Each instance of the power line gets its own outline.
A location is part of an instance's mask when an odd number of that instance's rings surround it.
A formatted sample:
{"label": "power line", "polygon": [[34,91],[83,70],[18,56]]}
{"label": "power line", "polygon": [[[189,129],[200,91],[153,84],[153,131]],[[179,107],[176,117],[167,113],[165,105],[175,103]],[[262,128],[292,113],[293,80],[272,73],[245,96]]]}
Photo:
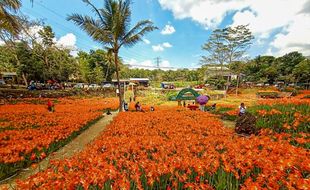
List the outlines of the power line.
{"label": "power line", "polygon": [[[37,4],[43,8],[57,16],[62,19],[67,19],[62,15],[61,15],[52,9],[49,8],[38,2],[35,3]],[[137,56],[141,58],[141,56],[144,60],[146,58],[144,54],[146,53],[141,54],[137,52],[134,52],[129,49],[123,49],[123,51],[121,52],[123,52],[127,51],[129,55],[130,54],[131,56],[135,55],[133,56]],[[143,52],[143,50],[138,50],[141,52]],[[75,32],[76,33],[80,35],[82,34]],[[68,28],[68,27],[61,25],[64,27]],[[70,30],[72,30],[71,27]]]}
{"label": "power line", "polygon": [[[33,10],[31,10],[27,8],[24,8],[29,12],[26,14],[33,16],[35,16],[33,14],[37,15],[42,18],[48,20],[53,23],[57,25],[59,27],[55,27],[65,32],[74,32],[74,33],[79,35],[78,39],[80,42],[79,41],[79,46],[84,48],[87,49],[94,49],[92,46],[88,45],[89,40],[87,40],[81,37],[83,35],[75,30],[76,29],[69,28],[69,27],[59,23],[53,19],[47,18],[43,15]],[[139,52],[144,51],[142,50],[138,50],[140,51],[138,52],[130,50],[131,49],[122,49],[121,53],[124,58],[129,60],[132,59],[140,60],[142,59],[146,60],[150,60],[150,57],[146,56],[147,53],[140,54]],[[54,10],[47,7],[40,3],[35,1],[35,3],[48,11],[52,13],[58,17],[65,20],[66,18],[62,15],[58,13]],[[81,43],[81,41],[85,42],[86,43]]]}
{"label": "power line", "polygon": [[188,70],[193,69],[197,69],[199,68],[194,68],[178,67],[174,67],[170,66],[172,67],[168,67],[160,66],[159,68],[156,66],[141,65],[133,64],[124,64],[127,66],[130,68],[130,67],[133,68],[131,67],[145,68],[160,69],[177,69],[175,70],[180,69],[190,69]]}
{"label": "power line", "polygon": [[[65,30],[65,27],[62,25],[58,23],[53,20],[49,19],[51,21],[55,24],[59,26],[59,27],[54,26],[54,27],[59,29],[65,32],[73,32],[71,29],[67,30],[69,29]],[[86,49],[92,49],[92,47],[86,44],[79,42],[80,46],[84,47]],[[39,13],[32,11],[33,13],[37,15],[41,16],[43,16],[39,14]],[[28,12],[25,13],[29,15],[31,16],[35,16],[34,15]],[[83,38],[79,38],[81,37],[78,38],[83,40]],[[86,40],[85,41],[86,43]]]}

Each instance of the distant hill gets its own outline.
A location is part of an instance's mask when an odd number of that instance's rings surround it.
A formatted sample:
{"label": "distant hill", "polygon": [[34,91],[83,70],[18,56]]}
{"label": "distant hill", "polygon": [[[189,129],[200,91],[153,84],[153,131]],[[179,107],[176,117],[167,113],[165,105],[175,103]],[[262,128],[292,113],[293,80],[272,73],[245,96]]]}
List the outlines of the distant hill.
{"label": "distant hill", "polygon": [[310,60],[310,56],[306,56],[306,58]]}

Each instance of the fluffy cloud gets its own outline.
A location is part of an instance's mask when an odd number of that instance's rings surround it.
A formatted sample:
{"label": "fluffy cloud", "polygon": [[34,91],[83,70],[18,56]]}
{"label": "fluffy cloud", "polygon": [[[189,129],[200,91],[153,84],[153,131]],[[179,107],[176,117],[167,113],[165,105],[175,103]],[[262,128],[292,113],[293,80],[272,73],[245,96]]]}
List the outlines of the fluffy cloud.
{"label": "fluffy cloud", "polygon": [[[53,40],[56,45],[58,48],[62,48],[72,50],[72,51],[77,49],[76,45],[76,41],[77,41],[76,37],[73,33],[69,33],[65,35],[59,38],[60,39],[54,38]],[[43,27],[41,26],[36,25],[31,27],[30,27],[27,32],[22,32],[19,37],[24,40],[27,41],[31,42],[33,38],[36,42],[41,43],[42,43],[42,39],[39,34],[39,31],[43,29]],[[74,52],[73,54],[75,54]]]}
{"label": "fluffy cloud", "polygon": [[194,21],[200,23],[206,27],[209,28],[215,27],[220,24],[227,13],[231,11],[238,10],[238,8],[244,9],[247,5],[241,0],[231,0],[233,1],[225,0],[181,0],[158,0],[163,9],[172,11],[175,18],[180,19],[190,18]]}
{"label": "fluffy cloud", "polygon": [[161,67],[171,67],[170,62],[167,60],[163,60],[160,64]]}
{"label": "fluffy cloud", "polygon": [[153,51],[158,52],[163,51],[166,49],[164,48],[169,48],[174,47],[168,42],[164,42],[164,43],[156,45],[153,45],[152,47]]}
{"label": "fluffy cloud", "polygon": [[142,66],[146,67],[150,67],[154,66],[152,62],[152,60],[147,60],[140,62],[139,62],[135,59],[131,59],[129,60],[125,60],[125,64],[126,64],[133,67],[144,67]]}
{"label": "fluffy cloud", "polygon": [[57,40],[56,45],[57,47],[61,47],[67,49],[73,50],[76,49],[76,36],[74,34],[70,33],[69,33],[64,36],[63,36],[59,38],[61,39]]}
{"label": "fluffy cloud", "polygon": [[168,24],[166,25],[165,26],[161,32],[162,35],[168,35],[172,34],[176,31],[174,27],[171,25]]}
{"label": "fluffy cloud", "polygon": [[298,51],[304,54],[305,55],[310,55],[310,40],[309,36],[310,32],[310,16],[306,18],[300,16],[295,18],[294,22],[290,23],[282,32],[276,35],[274,40],[271,42],[271,46],[276,49],[275,53],[274,54],[278,55],[282,55],[288,53],[292,51]]}
{"label": "fluffy cloud", "polygon": [[166,42],[161,45],[166,48],[171,48],[173,46],[168,42]]}
{"label": "fluffy cloud", "polygon": [[[309,46],[310,44],[308,35],[310,34],[310,0],[225,0],[158,0],[163,9],[172,11],[173,14],[176,19],[182,19],[189,18],[202,25],[207,29],[213,29],[217,27],[221,24],[228,14],[232,16],[232,25],[249,24],[249,27],[257,39],[266,39],[273,38],[271,43],[269,44],[274,54],[278,54],[285,53],[292,50],[298,50],[309,55]],[[271,34],[277,34],[274,38]]]}
{"label": "fluffy cloud", "polygon": [[158,45],[153,45],[152,47],[153,51],[157,52],[164,51],[164,47],[160,44]]}
{"label": "fluffy cloud", "polygon": [[150,44],[151,42],[147,39],[143,39],[143,42],[146,44]]}
{"label": "fluffy cloud", "polygon": [[[61,49],[66,49],[71,50],[70,54],[74,56],[77,56],[77,50],[76,41],[77,41],[76,37],[73,33],[69,33],[65,35],[60,37],[59,39],[55,38],[53,40],[56,46],[57,47]],[[41,43],[42,43],[42,39],[39,34],[39,31],[43,29],[43,27],[41,26],[36,25],[29,28],[30,29],[26,32],[22,32],[20,35],[20,38],[27,41],[31,42],[33,38],[36,42]]]}

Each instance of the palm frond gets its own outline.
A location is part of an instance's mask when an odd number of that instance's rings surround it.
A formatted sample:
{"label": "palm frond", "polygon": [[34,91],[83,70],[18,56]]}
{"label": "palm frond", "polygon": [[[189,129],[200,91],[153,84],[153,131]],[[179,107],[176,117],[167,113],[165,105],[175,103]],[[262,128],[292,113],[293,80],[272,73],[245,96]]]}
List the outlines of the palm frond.
{"label": "palm frond", "polygon": [[21,6],[21,4],[20,0],[0,0],[0,7],[3,9],[5,9],[16,12]]}
{"label": "palm frond", "polygon": [[71,14],[73,15],[69,15],[67,18],[68,21],[72,21],[83,30],[87,33],[95,40],[101,43],[104,42],[109,42],[111,37],[111,33],[107,30],[106,31],[104,27],[102,24],[99,20],[94,20],[92,17],[80,15],[81,14]]}
{"label": "palm frond", "polygon": [[147,33],[155,30],[159,28],[156,27],[152,25],[154,24],[152,22],[148,20],[138,22],[124,37],[123,37],[121,42],[121,46],[123,45],[129,47],[133,45],[139,41],[141,41],[143,36]]}
{"label": "palm frond", "polygon": [[18,21],[18,17],[9,13],[5,10],[3,10],[3,11],[0,15],[1,20],[0,25],[0,29],[5,31],[8,32],[14,36],[15,36],[19,33],[20,29],[20,23]]}
{"label": "palm frond", "polygon": [[100,11],[88,0],[83,0],[83,3],[84,1],[87,5],[91,6],[93,12],[96,13],[99,18],[100,18],[101,22],[105,22],[104,21],[101,14],[100,15]]}

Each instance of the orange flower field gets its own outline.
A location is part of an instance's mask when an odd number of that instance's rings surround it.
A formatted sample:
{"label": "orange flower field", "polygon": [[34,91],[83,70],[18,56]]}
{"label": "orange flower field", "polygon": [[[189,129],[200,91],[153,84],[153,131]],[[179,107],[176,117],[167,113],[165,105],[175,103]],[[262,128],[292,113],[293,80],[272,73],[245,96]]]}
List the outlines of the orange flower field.
{"label": "orange flower field", "polygon": [[[291,145],[284,134],[274,134],[270,129],[263,129],[258,136],[242,137],[235,134],[233,129],[225,128],[220,120],[212,114],[196,111],[189,111],[182,109],[163,109],[148,113],[126,112],[120,113],[108,127],[105,132],[82,152],[67,160],[53,162],[52,167],[29,178],[25,181],[18,181],[18,189],[246,189],[308,189],[310,184],[309,176],[310,170],[310,155],[307,149]],[[55,135],[53,139],[59,139],[63,137],[56,132],[48,135]],[[42,142],[36,147],[43,147],[46,145]],[[67,117],[64,123],[69,122]]]}
{"label": "orange flower field", "polygon": [[[114,99],[91,98],[93,99],[58,99],[55,106],[56,112],[50,114],[47,109],[47,99],[40,99],[39,104],[31,104],[30,101],[26,101],[20,102],[14,105],[4,105],[0,106],[0,178],[12,172],[6,167],[13,167],[14,170],[17,162],[18,163],[26,161],[35,161],[44,158],[49,153],[64,145],[67,138],[78,132],[89,122],[99,118],[102,114],[102,110],[109,108],[116,109],[119,103]],[[20,164],[24,166],[24,162]]]}

